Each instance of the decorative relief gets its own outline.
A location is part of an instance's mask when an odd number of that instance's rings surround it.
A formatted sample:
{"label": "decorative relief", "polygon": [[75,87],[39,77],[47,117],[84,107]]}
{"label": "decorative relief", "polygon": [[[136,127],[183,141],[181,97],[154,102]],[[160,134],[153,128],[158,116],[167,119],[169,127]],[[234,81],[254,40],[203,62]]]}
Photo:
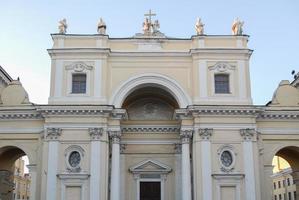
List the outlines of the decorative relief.
{"label": "decorative relief", "polygon": [[234,171],[233,170],[235,165],[236,155],[237,155],[234,151],[233,146],[229,145],[224,145],[220,147],[217,152],[219,157],[219,161],[221,168],[220,168],[222,172],[226,172],[226,173]]}
{"label": "decorative relief", "polygon": [[83,148],[79,146],[75,145],[68,147],[65,151],[65,156],[66,166],[67,171],[73,173],[77,173],[81,171],[81,165],[85,152]]}
{"label": "decorative relief", "polygon": [[233,66],[226,62],[217,62],[214,66],[210,66],[209,69],[220,73],[226,73],[224,72],[235,70],[235,66]]}
{"label": "decorative relief", "polygon": [[57,140],[61,135],[62,129],[60,128],[47,128],[45,132],[45,139],[52,140]]}
{"label": "decorative relief", "polygon": [[161,126],[157,125],[153,126],[149,125],[142,125],[138,126],[123,126],[122,128],[122,132],[125,133],[141,133],[139,134],[148,133],[178,133],[180,130],[181,129],[177,126]]}
{"label": "decorative relief", "polygon": [[187,143],[189,143],[191,138],[192,138],[193,132],[193,128],[186,128],[188,129],[184,128],[181,128],[180,132],[180,136],[181,138],[182,144]]}
{"label": "decorative relief", "polygon": [[213,129],[210,129],[206,128],[204,129],[199,129],[199,137],[200,135],[201,139],[206,140],[210,140],[211,135],[212,137]]}
{"label": "decorative relief", "polygon": [[112,129],[108,131],[109,137],[111,138],[111,142],[114,143],[120,143],[121,134],[121,130],[120,129],[116,129],[114,130]]}
{"label": "decorative relief", "polygon": [[83,62],[79,61],[81,62],[75,62],[71,64],[66,66],[66,68],[65,66],[66,70],[72,70],[76,72],[82,72],[86,70],[92,70],[93,68],[93,67],[88,65]]}
{"label": "decorative relief", "polygon": [[174,150],[176,154],[181,154],[182,152],[182,145],[178,143],[174,144]]}
{"label": "decorative relief", "polygon": [[126,148],[127,144],[121,144],[120,147],[120,153],[124,153]]}
{"label": "decorative relief", "polygon": [[240,135],[243,137],[244,141],[251,141],[253,140],[255,135],[256,135],[256,133],[255,129],[252,129],[248,128],[246,129],[241,129],[240,131]]}
{"label": "decorative relief", "polygon": [[92,140],[99,140],[102,135],[103,135],[104,129],[102,128],[89,128],[89,133],[91,137]]}

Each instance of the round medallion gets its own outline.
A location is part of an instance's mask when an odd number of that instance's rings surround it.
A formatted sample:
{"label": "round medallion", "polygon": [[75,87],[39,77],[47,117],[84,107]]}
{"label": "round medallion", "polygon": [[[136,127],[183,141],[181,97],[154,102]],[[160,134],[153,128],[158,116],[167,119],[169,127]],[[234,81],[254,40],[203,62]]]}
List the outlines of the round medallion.
{"label": "round medallion", "polygon": [[221,155],[221,159],[222,165],[226,167],[230,167],[232,165],[233,161],[233,157],[230,151],[223,151]]}
{"label": "round medallion", "polygon": [[73,151],[69,156],[69,163],[71,167],[75,168],[79,166],[81,159],[80,153],[76,151]]}

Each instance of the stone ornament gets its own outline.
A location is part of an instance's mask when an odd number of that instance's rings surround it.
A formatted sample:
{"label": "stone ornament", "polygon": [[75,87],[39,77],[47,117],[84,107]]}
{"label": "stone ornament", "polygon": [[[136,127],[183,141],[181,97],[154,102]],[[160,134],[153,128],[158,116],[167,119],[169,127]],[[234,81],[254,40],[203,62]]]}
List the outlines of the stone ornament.
{"label": "stone ornament", "polygon": [[148,13],[144,14],[145,18],[143,23],[142,26],[144,28],[142,28],[144,35],[153,35],[160,34],[159,28],[160,30],[160,24],[158,20],[154,20],[156,21],[152,22],[152,16],[156,16],[156,14],[152,13],[152,9],[151,11],[150,9]]}
{"label": "stone ornament", "polygon": [[214,65],[209,67],[209,70],[215,70],[216,72],[223,73],[228,71],[232,71],[235,70],[236,67],[226,62],[218,62]]}
{"label": "stone ornament", "polygon": [[47,128],[45,132],[46,132],[45,138],[49,140],[57,140],[61,135],[62,129],[60,128]]}
{"label": "stone ornament", "polygon": [[184,128],[180,130],[180,135],[182,143],[182,144],[187,143],[189,143],[191,138],[192,138],[193,134],[193,129],[189,128],[190,129],[187,129]]}
{"label": "stone ornament", "polygon": [[102,128],[89,128],[89,135],[90,135],[92,140],[99,140],[102,135],[103,135],[104,129]]}
{"label": "stone ornament", "polygon": [[87,70],[92,70],[93,68],[93,67],[86,64],[86,63],[79,61],[80,62],[75,62],[71,64],[66,66],[66,68],[65,66],[66,70],[73,70],[75,72],[83,72]]}
{"label": "stone ornament", "polygon": [[256,133],[255,129],[252,129],[249,128],[245,129],[241,129],[240,131],[240,135],[243,137],[244,141],[252,141],[254,137],[256,134]]}
{"label": "stone ornament", "polygon": [[202,19],[198,17],[196,21],[195,28],[197,36],[198,35],[204,35],[204,25],[201,20]]}
{"label": "stone ornament", "polygon": [[109,130],[108,132],[110,139],[111,137],[111,142],[114,143],[120,143],[121,134],[121,130]]}
{"label": "stone ornament", "polygon": [[97,26],[97,32],[102,35],[106,35],[106,29],[107,27],[105,23],[101,17],[100,19]]}
{"label": "stone ornament", "polygon": [[219,162],[221,167],[220,168],[222,172],[226,172],[226,173],[234,171],[233,170],[235,165],[236,153],[234,153],[234,151],[233,146],[229,145],[223,145],[223,146],[219,148],[217,152],[219,157]]}
{"label": "stone ornament", "polygon": [[77,173],[81,171],[81,166],[82,162],[85,152],[83,148],[77,145],[73,145],[69,147],[65,150],[65,155],[66,167],[67,171],[73,173]]}
{"label": "stone ornament", "polygon": [[68,26],[65,18],[59,21],[59,23],[58,30],[59,28],[59,33],[62,34],[66,34]]}
{"label": "stone ornament", "polygon": [[199,137],[200,135],[201,139],[206,140],[210,140],[210,138],[212,135],[213,129],[210,129],[206,128],[204,129],[199,129]]}
{"label": "stone ornament", "polygon": [[238,18],[236,18],[233,23],[232,26],[232,34],[235,35],[243,35],[243,29],[244,21],[242,21]]}

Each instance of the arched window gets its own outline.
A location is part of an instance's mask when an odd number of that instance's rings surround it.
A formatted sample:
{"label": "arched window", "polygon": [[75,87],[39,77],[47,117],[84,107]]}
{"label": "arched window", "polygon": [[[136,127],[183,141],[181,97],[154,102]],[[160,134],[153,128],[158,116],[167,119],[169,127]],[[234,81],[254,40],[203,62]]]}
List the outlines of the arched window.
{"label": "arched window", "polygon": [[214,78],[215,82],[215,94],[226,94],[230,93],[229,88],[229,75],[227,74],[215,74]]}

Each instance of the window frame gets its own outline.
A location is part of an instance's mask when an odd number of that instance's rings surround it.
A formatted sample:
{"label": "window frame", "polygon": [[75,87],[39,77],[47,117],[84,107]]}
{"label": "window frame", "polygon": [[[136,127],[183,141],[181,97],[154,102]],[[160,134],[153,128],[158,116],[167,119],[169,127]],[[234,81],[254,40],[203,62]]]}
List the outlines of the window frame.
{"label": "window frame", "polygon": [[[224,95],[231,94],[230,87],[231,89],[230,82],[230,76],[232,76],[228,73],[215,73],[214,76],[214,80],[213,78],[214,84],[214,94],[219,95]],[[226,88],[228,92],[217,92],[216,89],[217,85],[216,87],[216,77],[222,77],[220,76],[227,78],[227,88]],[[220,82],[219,80],[218,82]]]}
{"label": "window frame", "polygon": [[[71,94],[86,94],[87,90],[87,74],[85,73],[72,73],[72,78],[71,85],[72,83],[71,88]],[[74,92],[74,76],[79,76],[77,75],[81,75],[83,76],[84,74],[85,80],[85,85],[84,92],[81,92],[81,85],[79,85],[79,92]]]}

